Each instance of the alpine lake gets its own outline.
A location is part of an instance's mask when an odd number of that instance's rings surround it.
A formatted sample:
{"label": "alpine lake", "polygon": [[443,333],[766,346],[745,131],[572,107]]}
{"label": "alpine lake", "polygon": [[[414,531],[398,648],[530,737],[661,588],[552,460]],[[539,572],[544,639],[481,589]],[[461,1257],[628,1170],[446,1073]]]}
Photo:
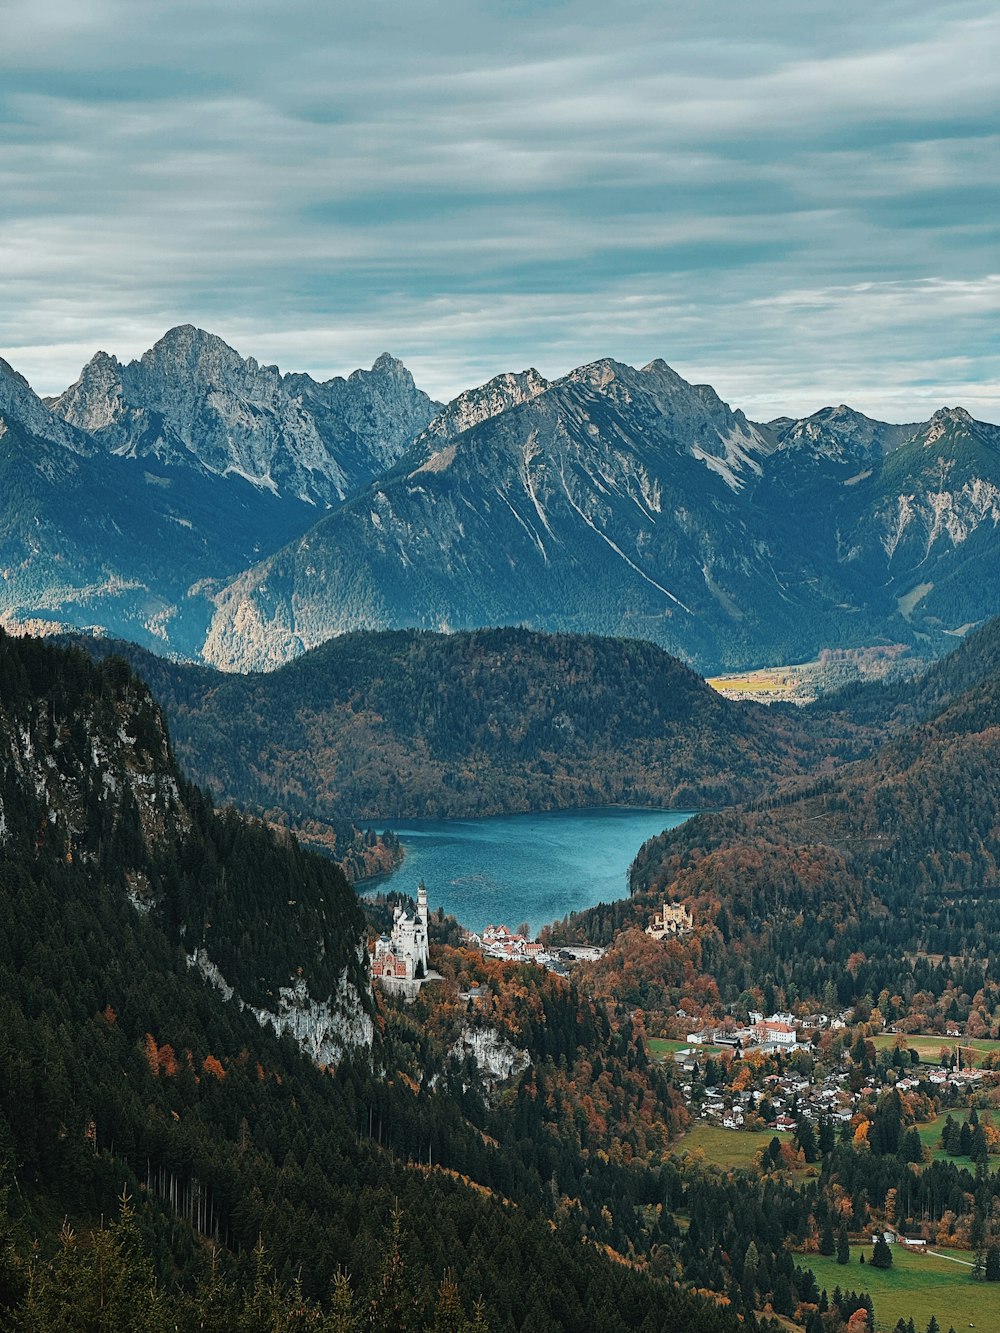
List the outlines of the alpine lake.
{"label": "alpine lake", "polygon": [[441,907],[467,928],[479,933],[487,924],[506,924],[512,929],[527,921],[533,936],[545,925],[575,911],[628,896],[628,869],[644,841],[691,818],[694,812],[616,807],[606,807],[457,820],[409,820],[391,826],[405,849],[402,866],[363,889],[366,894],[396,890],[414,896],[420,879],[426,883],[431,912]]}

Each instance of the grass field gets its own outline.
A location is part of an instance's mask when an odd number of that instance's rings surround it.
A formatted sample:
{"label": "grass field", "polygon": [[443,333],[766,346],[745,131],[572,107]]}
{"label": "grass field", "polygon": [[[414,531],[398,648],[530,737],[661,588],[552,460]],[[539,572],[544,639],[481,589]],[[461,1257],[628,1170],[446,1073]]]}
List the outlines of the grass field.
{"label": "grass field", "polygon": [[[672,1060],[677,1051],[688,1049],[691,1044],[680,1040],[660,1038],[647,1038],[647,1044],[650,1055],[657,1060]],[[719,1055],[722,1048],[709,1045],[703,1045],[695,1048],[699,1054],[700,1059],[703,1052],[705,1057]]]}
{"label": "grass field", "polygon": [[[940,1160],[953,1162],[958,1166],[974,1171],[974,1164],[968,1155],[957,1155],[953,1156],[940,1147],[940,1139],[942,1130],[949,1113],[957,1123],[962,1124],[968,1117],[968,1113],[961,1108],[955,1108],[948,1112],[943,1112],[930,1122],[916,1126],[922,1142],[931,1149],[932,1161]],[[995,1118],[991,1112],[980,1113],[981,1119],[985,1113],[987,1123],[991,1123]]]}
{"label": "grass field", "polygon": [[707,683],[718,692],[729,698],[754,700],[763,703],[786,701],[802,704],[809,702],[825,691],[837,688],[855,679],[885,679],[901,673],[912,674],[922,663],[903,645],[883,645],[857,649],[837,650],[831,654],[824,650],[817,659],[806,663],[780,665],[720,675],[709,679]]}
{"label": "grass field", "polygon": [[672,1151],[677,1155],[700,1149],[704,1154],[707,1161],[724,1168],[750,1167],[760,1147],[766,1147],[775,1136],[785,1142],[791,1135],[787,1133],[777,1133],[773,1131],[751,1132],[724,1129],[714,1125],[697,1124],[674,1144]]}
{"label": "grass field", "polygon": [[707,682],[714,690],[728,698],[739,700],[751,699],[760,702],[787,701],[806,703],[815,698],[816,692],[811,686],[808,670],[793,666],[785,666],[728,674],[710,678]]}
{"label": "grass field", "polygon": [[943,1048],[952,1053],[961,1045],[963,1065],[968,1062],[969,1052],[973,1052],[973,1063],[980,1067],[984,1056],[1000,1049],[1000,1041],[987,1039],[977,1039],[944,1037],[938,1034],[880,1034],[871,1039],[877,1049],[891,1048],[901,1035],[907,1049],[911,1048],[917,1050],[922,1063],[936,1065],[940,1063],[940,1052]]}
{"label": "grass field", "polygon": [[[893,1246],[893,1264],[890,1270],[873,1269],[870,1264],[871,1244],[861,1247],[852,1245],[850,1264],[838,1265],[835,1258],[810,1254],[795,1257],[801,1267],[813,1269],[819,1287],[831,1293],[837,1285],[843,1290],[868,1290],[873,1301],[878,1330],[891,1330],[899,1318],[908,1319],[912,1317],[917,1328],[923,1331],[933,1313],[943,1330],[973,1327],[983,1331],[1000,1329],[1000,1284],[975,1282],[970,1275],[970,1269],[949,1259],[906,1251],[901,1246]],[[861,1266],[858,1259],[863,1248],[867,1264]]]}

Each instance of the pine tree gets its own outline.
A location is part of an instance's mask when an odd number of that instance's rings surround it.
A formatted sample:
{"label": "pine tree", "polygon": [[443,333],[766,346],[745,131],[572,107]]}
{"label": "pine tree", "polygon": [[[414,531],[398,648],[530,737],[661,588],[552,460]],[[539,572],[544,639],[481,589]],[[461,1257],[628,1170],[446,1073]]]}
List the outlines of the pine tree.
{"label": "pine tree", "polygon": [[456,1283],[449,1269],[440,1282],[433,1320],[429,1333],[468,1333],[469,1327]]}
{"label": "pine tree", "polygon": [[331,1333],[356,1333],[358,1325],[353,1306],[353,1295],[348,1275],[342,1268],[338,1267],[333,1277],[331,1295],[331,1312],[326,1325]]}
{"label": "pine tree", "polygon": [[846,1223],[842,1222],[838,1232],[836,1253],[837,1257],[837,1263],[843,1265],[848,1264],[850,1259],[850,1249]]}
{"label": "pine tree", "polygon": [[875,1241],[871,1261],[872,1266],[878,1269],[889,1269],[892,1265],[893,1260],[892,1251],[883,1234],[879,1232]]}

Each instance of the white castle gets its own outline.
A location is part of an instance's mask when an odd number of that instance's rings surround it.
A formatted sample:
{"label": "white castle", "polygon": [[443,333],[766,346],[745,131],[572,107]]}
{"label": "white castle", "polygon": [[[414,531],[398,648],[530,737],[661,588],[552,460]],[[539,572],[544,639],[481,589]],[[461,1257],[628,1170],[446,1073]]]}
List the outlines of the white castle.
{"label": "white castle", "polygon": [[416,911],[411,917],[402,906],[395,909],[391,935],[382,935],[376,940],[372,960],[372,976],[383,981],[410,981],[425,978],[428,967],[428,909],[426,888],[422,880],[418,886]]}

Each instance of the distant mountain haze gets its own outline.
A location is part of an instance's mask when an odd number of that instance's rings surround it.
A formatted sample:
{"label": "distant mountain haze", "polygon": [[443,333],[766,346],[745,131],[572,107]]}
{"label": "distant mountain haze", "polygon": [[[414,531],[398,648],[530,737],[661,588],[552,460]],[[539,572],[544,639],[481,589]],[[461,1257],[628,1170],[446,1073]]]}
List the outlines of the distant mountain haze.
{"label": "distant mountain haze", "polygon": [[710,386],[689,384],[660,359],[638,369],[605,358],[550,382],[533,369],[499,376],[442,407],[423,395],[402,363],[383,354],[370,370],[323,382],[246,360],[216,336],[182,325],[128,365],[101,351],[66,392],[44,403],[6,362],[0,362],[0,619],[89,627],[231,670],[267,670],[347,630],[404,627],[450,630],[499,624],[650,639],[702,671],[805,659],[823,647],[905,641],[934,654],[1000,608],[996,532],[1000,508],[1000,427],[975,421],[961,408],[942,408],[929,422],[898,425],[875,421],[841,404],[804,418],[755,423],[723,402]]}

